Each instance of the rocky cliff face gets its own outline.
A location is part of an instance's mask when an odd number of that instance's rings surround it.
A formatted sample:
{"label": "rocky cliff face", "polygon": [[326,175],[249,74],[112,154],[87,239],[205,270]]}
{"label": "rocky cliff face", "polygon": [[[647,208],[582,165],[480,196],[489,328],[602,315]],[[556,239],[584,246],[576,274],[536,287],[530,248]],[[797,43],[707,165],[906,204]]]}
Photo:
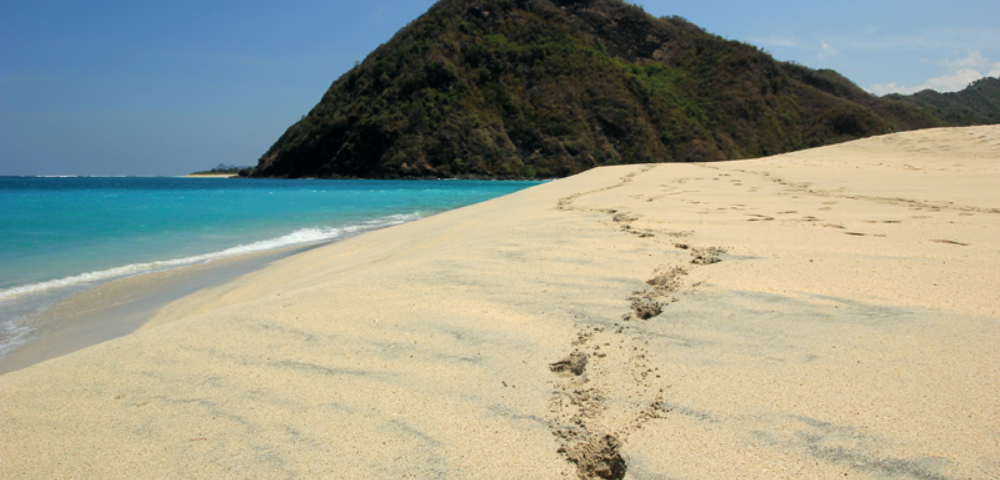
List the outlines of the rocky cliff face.
{"label": "rocky cliff face", "polygon": [[769,155],[899,130],[946,125],[947,121],[901,101],[873,97],[836,73],[779,62],[752,46],[714,36],[680,18],[654,18],[639,8],[616,0],[442,0],[335,82],[314,109],[285,133],[261,158],[254,176],[281,177],[463,177],[530,178],[565,176],[599,165],[645,162],[721,160]]}

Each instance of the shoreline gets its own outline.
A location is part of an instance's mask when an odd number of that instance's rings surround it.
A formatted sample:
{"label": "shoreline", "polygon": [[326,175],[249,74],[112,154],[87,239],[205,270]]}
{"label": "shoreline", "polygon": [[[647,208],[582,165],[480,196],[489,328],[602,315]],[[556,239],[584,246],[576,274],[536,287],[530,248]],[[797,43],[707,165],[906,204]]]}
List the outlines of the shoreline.
{"label": "shoreline", "polygon": [[176,178],[240,178],[239,175],[231,174],[189,174],[187,175],[183,175]]}
{"label": "shoreline", "polygon": [[912,131],[763,159],[697,164],[659,164],[604,167],[488,201],[316,248],[172,301],[132,334],[0,376],[3,473],[27,478],[242,477],[594,478],[994,478],[1000,475],[995,426],[1000,424],[1000,298],[1000,126]]}
{"label": "shoreline", "polygon": [[0,357],[0,376],[48,360],[85,348],[128,335],[142,328],[163,307],[174,301],[203,289],[226,283],[237,277],[265,267],[272,262],[323,245],[319,244],[284,248],[277,250],[220,258],[209,262],[183,266],[129,276],[93,286],[62,299],[39,313],[33,314],[27,321],[45,325],[39,335]]}

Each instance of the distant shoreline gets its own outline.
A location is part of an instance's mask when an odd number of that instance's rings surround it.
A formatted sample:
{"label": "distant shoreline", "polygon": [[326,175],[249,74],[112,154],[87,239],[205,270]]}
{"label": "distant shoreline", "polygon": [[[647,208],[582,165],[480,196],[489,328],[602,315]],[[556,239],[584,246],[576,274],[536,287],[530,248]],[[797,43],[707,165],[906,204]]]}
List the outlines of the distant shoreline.
{"label": "distant shoreline", "polygon": [[239,178],[239,175],[233,174],[200,174],[192,173],[178,178]]}

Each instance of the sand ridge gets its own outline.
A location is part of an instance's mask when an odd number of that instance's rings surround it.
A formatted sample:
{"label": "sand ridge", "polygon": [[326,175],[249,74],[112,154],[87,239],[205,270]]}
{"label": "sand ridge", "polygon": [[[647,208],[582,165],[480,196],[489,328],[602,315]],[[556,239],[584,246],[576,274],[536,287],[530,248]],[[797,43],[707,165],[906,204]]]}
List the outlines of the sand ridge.
{"label": "sand ridge", "polygon": [[282,260],[265,269],[172,303],[144,328],[131,335],[0,377],[2,477],[7,478],[101,477],[408,478],[995,478],[1000,476],[1000,287],[1000,127],[976,127],[908,132],[765,159],[701,164],[606,167],[463,209],[368,234]]}

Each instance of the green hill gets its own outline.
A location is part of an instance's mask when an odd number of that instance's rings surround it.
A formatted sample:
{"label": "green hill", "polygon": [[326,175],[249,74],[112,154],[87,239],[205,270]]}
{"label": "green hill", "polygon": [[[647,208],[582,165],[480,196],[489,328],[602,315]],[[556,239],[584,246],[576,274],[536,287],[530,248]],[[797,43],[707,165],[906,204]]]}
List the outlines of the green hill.
{"label": "green hill", "polygon": [[712,35],[678,17],[654,18],[639,8],[617,0],[562,1],[534,0],[442,0],[336,81],[309,114],[288,129],[262,157],[254,175],[270,177],[459,177],[534,178],[563,176],[601,165],[648,162],[720,160],[763,156],[901,130],[956,124],[936,111],[901,99],[873,97],[835,72],[779,62],[753,46]]}
{"label": "green hill", "polygon": [[886,97],[917,108],[941,119],[952,125],[966,126],[980,124],[995,124],[1000,123],[1000,80],[992,77],[987,77],[973,83],[967,88],[959,92],[949,93],[941,93],[931,90],[925,90],[910,96],[905,96],[896,94]]}

